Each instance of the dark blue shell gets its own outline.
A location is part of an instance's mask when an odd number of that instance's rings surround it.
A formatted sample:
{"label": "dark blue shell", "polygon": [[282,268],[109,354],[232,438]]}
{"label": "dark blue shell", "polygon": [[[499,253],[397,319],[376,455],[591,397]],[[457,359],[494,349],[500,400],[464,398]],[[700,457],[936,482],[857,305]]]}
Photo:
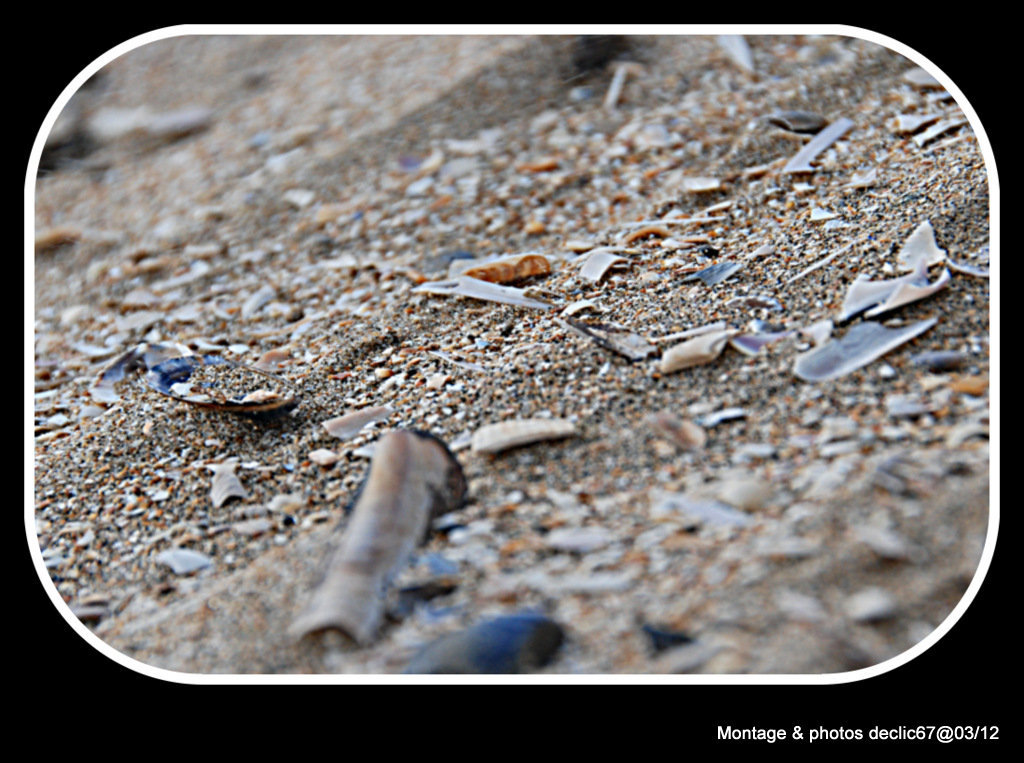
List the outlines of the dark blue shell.
{"label": "dark blue shell", "polygon": [[508,674],[528,672],[547,663],[564,640],[564,634],[559,624],[542,615],[529,612],[502,616],[480,623],[465,630],[446,635],[424,647],[411,661],[404,672],[408,674]]}
{"label": "dark blue shell", "polygon": [[217,389],[216,394],[220,399],[210,400],[200,400],[177,394],[172,390],[172,386],[189,380],[196,368],[205,365],[227,365],[237,368],[248,368],[233,363],[215,355],[190,355],[168,359],[149,369],[146,380],[151,388],[172,398],[195,405],[257,419],[265,419],[280,416],[294,409],[299,401],[293,397],[281,397],[261,402],[244,402],[241,396],[232,397],[229,392]]}

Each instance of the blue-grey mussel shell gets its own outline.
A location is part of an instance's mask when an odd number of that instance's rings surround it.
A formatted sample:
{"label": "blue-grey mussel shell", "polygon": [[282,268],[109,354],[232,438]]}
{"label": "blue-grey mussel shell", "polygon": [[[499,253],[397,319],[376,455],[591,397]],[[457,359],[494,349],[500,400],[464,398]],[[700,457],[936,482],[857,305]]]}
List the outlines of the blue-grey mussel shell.
{"label": "blue-grey mussel shell", "polygon": [[273,376],[240,364],[236,364],[214,355],[190,355],[166,360],[152,367],[147,374],[146,381],[152,389],[180,401],[202,407],[258,419],[274,418],[286,414],[298,405],[298,398],[284,392],[285,384]]}
{"label": "blue-grey mussel shell", "polygon": [[559,624],[542,615],[533,613],[518,613],[495,617],[464,630],[448,634],[427,645],[413,657],[404,672],[408,674],[505,674],[528,673],[548,663],[566,638]]}

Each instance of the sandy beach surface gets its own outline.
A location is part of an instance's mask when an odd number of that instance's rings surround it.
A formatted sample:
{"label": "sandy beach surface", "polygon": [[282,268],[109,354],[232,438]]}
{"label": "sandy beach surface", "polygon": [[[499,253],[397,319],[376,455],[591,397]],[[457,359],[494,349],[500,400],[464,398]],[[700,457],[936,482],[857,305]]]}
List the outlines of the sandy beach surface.
{"label": "sandy beach surface", "polygon": [[[109,63],[68,103],[44,151],[35,197],[34,533],[40,563],[67,608],[101,641],[140,664],[183,674],[394,674],[452,669],[425,646],[508,616],[530,615],[546,626],[503,644],[517,670],[536,675],[837,674],[882,664],[927,640],[964,597],[981,561],[990,522],[990,189],[985,157],[966,114],[940,82],[901,55],[861,38],[826,36],[641,36],[583,41],[573,36],[241,36],[179,36],[139,47]],[[393,430],[428,431],[446,445],[467,481],[466,502],[438,514],[386,584],[381,626],[362,644],[342,634],[297,636],[292,629],[342,538],[381,437]],[[156,360],[115,364],[141,345],[240,364],[242,372],[150,385]],[[225,394],[233,383],[252,401],[295,403],[280,416],[248,417],[179,398]],[[512,420],[533,437],[488,448],[480,430]],[[331,434],[324,421],[368,411],[366,426]],[[466,672],[487,672],[494,664],[467,647],[457,657]]]}

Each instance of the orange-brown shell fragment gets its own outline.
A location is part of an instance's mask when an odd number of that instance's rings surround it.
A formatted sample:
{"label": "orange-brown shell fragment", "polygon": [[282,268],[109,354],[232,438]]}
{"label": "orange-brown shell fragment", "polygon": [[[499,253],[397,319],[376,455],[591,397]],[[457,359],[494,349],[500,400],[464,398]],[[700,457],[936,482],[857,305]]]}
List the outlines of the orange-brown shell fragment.
{"label": "orange-brown shell fragment", "polygon": [[493,283],[509,283],[540,275],[547,275],[551,273],[551,265],[547,258],[539,254],[523,254],[504,258],[463,270],[462,275]]}

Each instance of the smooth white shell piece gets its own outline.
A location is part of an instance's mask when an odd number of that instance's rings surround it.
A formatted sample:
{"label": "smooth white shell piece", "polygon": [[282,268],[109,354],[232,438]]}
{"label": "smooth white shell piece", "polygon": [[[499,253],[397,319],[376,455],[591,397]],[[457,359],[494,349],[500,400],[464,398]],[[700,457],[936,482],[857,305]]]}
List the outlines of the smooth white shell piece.
{"label": "smooth white shell piece", "polygon": [[690,340],[674,346],[665,351],[659,363],[659,371],[663,373],[673,373],[694,366],[704,364],[718,357],[726,345],[729,339],[737,334],[737,330],[727,329],[701,335]]}
{"label": "smooth white shell piece", "polygon": [[815,168],[810,164],[817,156],[845,134],[854,124],[850,119],[842,117],[824,128],[795,155],[787,163],[782,170],[782,174],[803,173],[813,172]]}
{"label": "smooth white shell piece", "polygon": [[246,498],[248,493],[234,472],[238,465],[233,462],[227,462],[209,466],[213,472],[210,495],[214,507],[219,508],[229,499],[233,497]]}
{"label": "smooth white shell piece", "polygon": [[471,442],[471,451],[479,453],[494,453],[538,441],[565,438],[575,434],[575,426],[570,420],[537,418],[533,419],[510,420],[482,426],[474,432]]}
{"label": "smooth white shell piece", "polygon": [[366,426],[374,422],[387,418],[394,410],[386,405],[357,410],[322,422],[324,429],[333,437],[340,439],[347,439],[353,436]]}
{"label": "smooth white shell piece", "polygon": [[946,252],[938,246],[935,239],[934,230],[930,222],[926,220],[920,224],[907,239],[897,256],[897,261],[902,271],[916,271],[923,260],[926,265],[933,265],[942,262],[946,259]]}
{"label": "smooth white shell piece", "polygon": [[950,279],[949,269],[945,269],[933,283],[927,280],[927,262],[921,259],[914,273],[894,279],[874,281],[859,277],[851,284],[837,320],[842,322],[866,310],[865,317],[874,317],[903,305],[927,297],[945,287]]}
{"label": "smooth white shell piece", "polygon": [[551,309],[552,305],[525,296],[525,290],[507,286],[491,283],[467,276],[460,276],[457,280],[425,283],[413,289],[413,293],[428,293],[449,296],[462,296],[481,300],[526,307],[542,309]]}
{"label": "smooth white shell piece", "polygon": [[594,282],[600,281],[609,269],[621,263],[628,262],[627,258],[614,254],[610,249],[598,249],[588,253],[580,271],[580,276],[586,280]]}

